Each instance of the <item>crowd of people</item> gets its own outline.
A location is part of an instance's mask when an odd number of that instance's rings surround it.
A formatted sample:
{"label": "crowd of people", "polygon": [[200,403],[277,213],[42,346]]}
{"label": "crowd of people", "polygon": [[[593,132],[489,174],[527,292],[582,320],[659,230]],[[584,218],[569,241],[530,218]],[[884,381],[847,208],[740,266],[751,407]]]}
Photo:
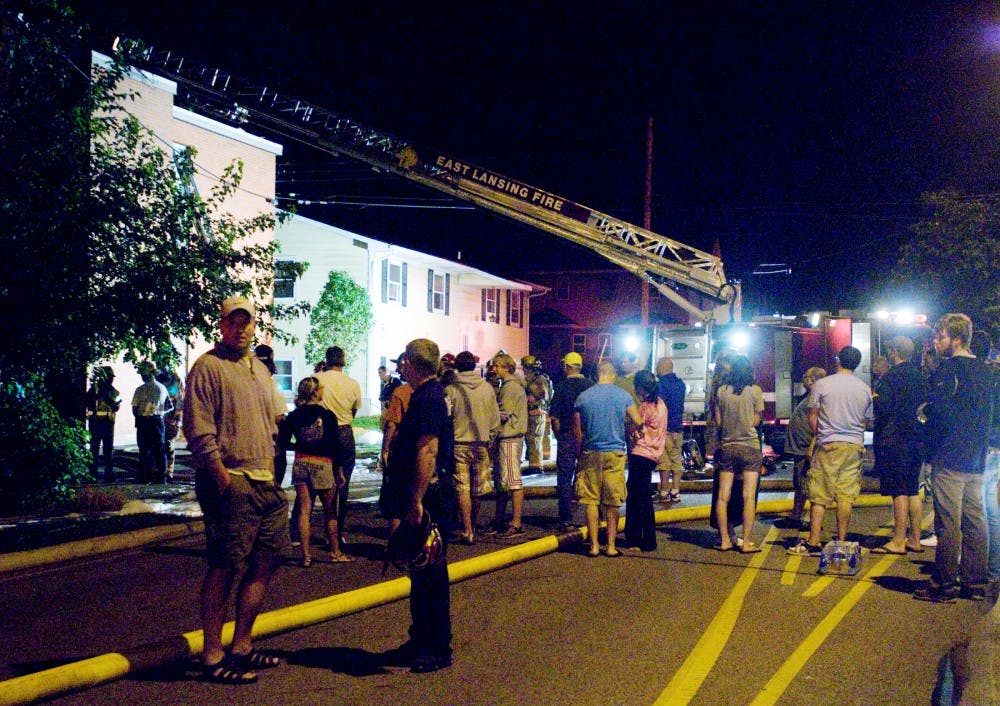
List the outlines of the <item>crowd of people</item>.
{"label": "crowd of people", "polygon": [[[556,476],[560,532],[576,527],[575,509],[582,506],[587,533],[586,557],[612,557],[657,549],[653,501],[680,503],[685,388],[668,357],[656,361],[655,372],[600,360],[594,380],[582,374],[583,358],[574,351],[562,357],[562,374],[554,386],[530,355],[517,362],[502,350],[482,366],[471,351],[442,357],[434,341],[415,338],[394,361],[401,380],[380,369],[383,442],[379,465],[384,477],[378,505],[391,530],[385,558],[411,575],[409,638],[390,657],[420,673],[447,668],[452,662],[448,544],[472,544],[482,535],[516,538],[524,533],[523,462],[529,470],[542,466],[550,427],[556,438]],[[796,406],[788,427],[787,451],[794,459],[794,509],[783,525],[800,531],[808,499],[808,536],[787,550],[793,555],[819,555],[826,509],[835,508],[837,540],[847,540],[853,504],[860,492],[864,430],[874,422],[876,463],[884,494],[893,497],[894,534],[876,553],[923,552],[920,535],[922,466],[929,463],[938,550],[931,580],[914,597],[937,602],[983,598],[1000,583],[997,374],[984,363],[989,351],[964,315],[948,314],[934,328],[935,367],[929,373],[917,367],[914,342],[901,337],[891,340],[885,353],[889,365],[872,390],[855,374],[862,353],[849,345],[838,352],[832,373],[812,367],[804,375],[805,396]],[[360,406],[359,385],[344,373],[345,351],[330,347],[323,369],[299,382],[295,410],[286,415],[264,361],[267,350],[252,354],[257,309],[243,297],[224,300],[220,320],[221,341],[191,367],[183,403],[183,428],[196,467],[196,491],[205,519],[209,563],[200,596],[204,633],[203,669],[206,679],[229,684],[249,683],[280,660],[251,644],[252,627],[270,579],[291,544],[298,545],[303,568],[312,565],[311,513],[316,496],[321,499],[331,562],[352,561],[344,536],[347,490],[355,456],[351,423]],[[714,469],[712,523],[719,531],[718,551],[760,552],[753,535],[762,458],[760,429],[765,400],[747,357],[726,353],[718,357],[707,403],[706,431]],[[294,450],[292,478],[297,495],[291,522],[276,460]],[[235,630],[229,650],[222,648],[222,630],[228,597],[237,579]],[[497,498],[492,522],[478,524],[482,498],[491,492]],[[628,502],[623,542],[617,535],[619,512]],[[659,471],[659,493],[652,493],[654,472]],[[105,391],[104,407],[113,407],[113,396]],[[136,395],[141,405],[161,402]]]}

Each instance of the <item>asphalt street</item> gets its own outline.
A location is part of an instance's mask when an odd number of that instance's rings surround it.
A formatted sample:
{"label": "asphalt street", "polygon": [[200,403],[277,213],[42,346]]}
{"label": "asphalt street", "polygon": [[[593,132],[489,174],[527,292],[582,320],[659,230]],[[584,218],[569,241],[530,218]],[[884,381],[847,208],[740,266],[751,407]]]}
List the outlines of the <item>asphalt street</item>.
{"label": "asphalt street", "polygon": [[[587,558],[574,549],[557,551],[454,584],[452,591],[455,665],[430,676],[383,664],[380,655],[406,639],[408,604],[402,600],[260,639],[260,645],[285,657],[286,665],[263,674],[255,686],[227,687],[206,683],[189,664],[151,670],[55,700],[62,704],[177,704],[226,703],[451,704],[888,704],[950,703],[949,652],[987,625],[989,605],[962,600],[952,606],[915,602],[910,595],[929,569],[933,552],[895,557],[866,556],[862,572],[856,577],[818,577],[816,559],[787,557],[783,550],[796,532],[775,530],[767,517],[756,529],[766,551],[752,556],[713,551],[716,536],[705,519],[672,523],[660,528],[658,552],[620,558]],[[0,642],[0,680],[98,655],[127,649],[198,629],[197,593],[204,566],[201,536],[0,575],[0,617],[5,639]],[[318,562],[303,570],[291,555],[275,579],[264,610],[273,611],[400,577],[392,567],[384,577],[380,553],[386,530],[371,506],[357,505],[352,533],[355,564]],[[887,507],[857,508],[853,531],[869,547],[882,542],[891,514]],[[526,508],[527,541],[550,535],[555,516],[555,500],[531,499]],[[511,543],[479,541],[474,547],[451,546],[451,564],[504,549]],[[705,504],[707,496],[689,493],[684,505]]]}

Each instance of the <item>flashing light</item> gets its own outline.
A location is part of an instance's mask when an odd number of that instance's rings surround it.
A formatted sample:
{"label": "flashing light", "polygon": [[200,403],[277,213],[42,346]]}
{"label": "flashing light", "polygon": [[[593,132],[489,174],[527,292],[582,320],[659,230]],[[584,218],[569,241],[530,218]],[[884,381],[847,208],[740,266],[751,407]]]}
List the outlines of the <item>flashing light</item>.
{"label": "flashing light", "polygon": [[694,327],[697,328],[701,328],[703,325],[704,324],[700,321],[696,321],[694,324]]}
{"label": "flashing light", "polygon": [[890,311],[882,309],[875,312],[874,318],[878,320],[883,321],[888,320],[890,316]]}
{"label": "flashing light", "polygon": [[630,352],[634,352],[638,351],[640,344],[639,338],[634,335],[630,335],[625,339],[624,343],[626,350]]}
{"label": "flashing light", "polygon": [[810,323],[813,328],[817,327],[819,323],[820,319],[820,314],[817,312],[813,312],[810,317]]}
{"label": "flashing light", "polygon": [[913,323],[915,318],[915,313],[910,309],[904,309],[896,314],[896,323],[903,325],[909,325]]}
{"label": "flashing light", "polygon": [[740,351],[745,351],[749,345],[750,341],[750,337],[748,331],[737,331],[732,333],[729,339],[729,344],[734,348]]}

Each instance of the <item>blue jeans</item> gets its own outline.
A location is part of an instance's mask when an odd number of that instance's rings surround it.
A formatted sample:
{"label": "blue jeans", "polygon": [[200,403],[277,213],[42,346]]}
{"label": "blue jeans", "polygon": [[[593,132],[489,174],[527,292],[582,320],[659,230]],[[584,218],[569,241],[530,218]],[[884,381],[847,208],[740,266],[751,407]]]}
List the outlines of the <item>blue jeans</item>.
{"label": "blue jeans", "polygon": [[989,549],[988,558],[988,578],[992,581],[1000,581],[1000,501],[998,501],[998,483],[1000,483],[1000,448],[990,448],[986,461],[985,472],[983,478],[983,502],[986,518]]}
{"label": "blue jeans", "polygon": [[574,497],[574,480],[577,462],[576,443],[571,435],[560,435],[557,439],[557,489],[559,520],[564,523],[573,522],[572,504]]}
{"label": "blue jeans", "polygon": [[962,472],[941,468],[934,468],[932,473],[933,495],[935,515],[934,524],[938,541],[935,564],[932,574],[932,586],[946,590],[954,588],[958,580],[966,587],[984,587],[986,583],[987,561],[987,541],[986,522],[983,510],[983,474]]}

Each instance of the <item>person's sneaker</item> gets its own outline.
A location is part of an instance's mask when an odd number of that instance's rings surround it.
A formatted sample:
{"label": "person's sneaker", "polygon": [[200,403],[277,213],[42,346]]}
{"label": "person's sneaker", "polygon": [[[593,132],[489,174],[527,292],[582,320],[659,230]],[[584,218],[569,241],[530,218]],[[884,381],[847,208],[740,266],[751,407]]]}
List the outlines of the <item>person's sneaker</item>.
{"label": "person's sneaker", "polygon": [[961,586],[959,590],[959,597],[967,600],[976,601],[985,601],[987,597],[986,594],[986,588],[982,586]]}
{"label": "person's sneaker", "polygon": [[411,671],[415,673],[430,673],[452,666],[452,657],[449,655],[422,655],[413,659],[411,666]]}
{"label": "person's sneaker", "polygon": [[508,525],[504,530],[496,532],[498,537],[514,537],[526,534],[525,531],[522,527],[512,525]]}
{"label": "person's sneaker", "polygon": [[920,545],[926,547],[936,547],[938,543],[938,539],[936,534],[931,534],[926,537],[920,540]]}
{"label": "person's sneaker", "polygon": [[485,536],[496,535],[500,534],[505,531],[506,527],[502,525],[495,523],[491,523],[484,528],[478,533]]}
{"label": "person's sneaker", "polygon": [[813,545],[804,540],[785,550],[787,554],[795,556],[812,556],[817,557],[822,554],[822,547],[819,545]]}
{"label": "person's sneaker", "polygon": [[949,589],[943,589],[927,585],[914,590],[913,599],[929,602],[950,604],[955,602],[959,592],[955,588]]}
{"label": "person's sneaker", "polygon": [[578,526],[573,524],[572,522],[560,522],[556,527],[556,532],[561,533],[570,532],[578,529]]}

